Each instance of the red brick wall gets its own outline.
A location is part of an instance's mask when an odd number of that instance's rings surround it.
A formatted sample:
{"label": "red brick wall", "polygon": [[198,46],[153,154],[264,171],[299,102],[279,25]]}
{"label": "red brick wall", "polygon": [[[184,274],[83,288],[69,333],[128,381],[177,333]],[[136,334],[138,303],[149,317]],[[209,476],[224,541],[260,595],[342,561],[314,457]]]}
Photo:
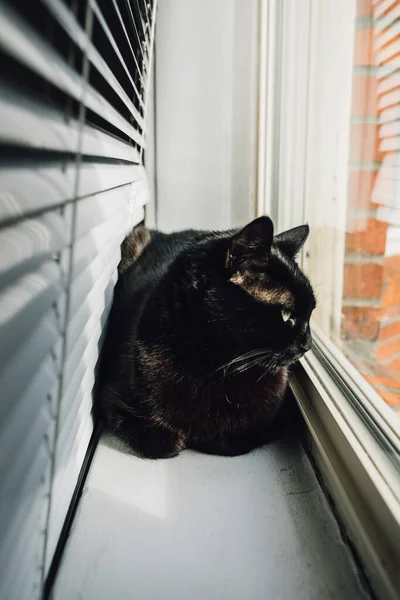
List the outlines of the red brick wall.
{"label": "red brick wall", "polygon": [[[379,56],[375,49],[374,30],[376,19],[386,16],[384,1],[374,3],[370,0],[358,0],[355,41],[352,109],[352,120],[350,146],[350,170],[348,192],[348,209],[344,274],[342,338],[351,350],[351,356],[365,377],[389,404],[400,408],[400,256],[387,256],[387,243],[388,223],[382,220],[380,205],[374,202],[374,193],[380,168],[386,154],[381,148],[379,117],[380,117],[377,69],[380,65],[388,62],[383,59],[379,64]],[[400,52],[388,59],[400,65]],[[389,10],[400,4],[400,0],[390,5]],[[384,36],[386,29],[375,33]],[[400,101],[400,89],[396,103]]]}

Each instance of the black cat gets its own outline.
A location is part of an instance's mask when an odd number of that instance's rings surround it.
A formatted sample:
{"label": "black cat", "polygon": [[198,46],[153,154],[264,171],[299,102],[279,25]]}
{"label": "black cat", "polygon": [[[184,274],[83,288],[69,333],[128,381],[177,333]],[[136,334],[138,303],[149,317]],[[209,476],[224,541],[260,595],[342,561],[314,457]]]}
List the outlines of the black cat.
{"label": "black cat", "polygon": [[306,224],[273,237],[273,222],[267,217],[260,217],[239,231],[210,232],[189,230],[169,235],[139,227],[133,230],[123,243],[118,283],[108,329],[101,370],[101,405],[110,428],[138,454],[147,458],[175,457],[185,447],[213,454],[232,455],[243,454],[267,442],[276,435],[276,417],[285,396],[289,367],[309,349],[311,344],[309,320],[316,303],[311,285],[293,259],[310,233]]}

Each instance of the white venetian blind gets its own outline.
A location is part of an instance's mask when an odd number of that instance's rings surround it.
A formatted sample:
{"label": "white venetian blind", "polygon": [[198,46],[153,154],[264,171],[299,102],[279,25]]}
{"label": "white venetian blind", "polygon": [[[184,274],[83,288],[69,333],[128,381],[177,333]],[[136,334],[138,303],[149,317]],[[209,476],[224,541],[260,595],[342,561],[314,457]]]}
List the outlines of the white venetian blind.
{"label": "white venetian blind", "polygon": [[154,33],[155,3],[148,0],[0,0],[0,229],[0,600],[33,600],[42,596],[43,586],[75,488],[93,429],[92,396],[95,370],[116,279],[122,239],[133,225],[143,220],[148,187],[142,163],[146,101]]}

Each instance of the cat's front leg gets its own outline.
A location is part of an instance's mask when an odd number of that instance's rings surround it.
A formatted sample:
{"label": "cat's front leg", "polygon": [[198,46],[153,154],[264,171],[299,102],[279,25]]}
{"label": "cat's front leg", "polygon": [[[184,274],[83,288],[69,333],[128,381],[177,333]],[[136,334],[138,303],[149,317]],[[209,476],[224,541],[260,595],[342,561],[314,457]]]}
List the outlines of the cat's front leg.
{"label": "cat's front leg", "polygon": [[178,434],[160,426],[152,426],[144,432],[131,436],[131,446],[141,457],[151,459],[160,459],[176,457],[186,446],[185,439],[182,435]]}
{"label": "cat's front leg", "polygon": [[246,429],[238,431],[233,431],[209,439],[197,440],[187,440],[187,447],[207,454],[226,456],[236,456],[246,454],[255,449],[276,440],[289,436],[297,436],[305,424],[298,409],[294,398],[290,397],[284,401],[277,414],[274,419],[267,419],[256,424],[249,425]]}
{"label": "cat's front leg", "polygon": [[136,416],[124,414],[117,417],[111,417],[109,420],[111,427],[114,431],[123,441],[129,445],[132,450],[142,458],[155,459],[171,458],[176,456],[186,447],[185,438],[182,434],[168,428],[161,424],[157,424],[153,421],[146,417],[140,416]]}
{"label": "cat's front leg", "polygon": [[249,453],[251,451],[272,441],[275,437],[267,426],[264,428],[251,428],[245,431],[239,432],[234,432],[209,439],[203,440],[192,440],[188,442],[188,447],[192,449],[203,453],[222,456],[237,456]]}

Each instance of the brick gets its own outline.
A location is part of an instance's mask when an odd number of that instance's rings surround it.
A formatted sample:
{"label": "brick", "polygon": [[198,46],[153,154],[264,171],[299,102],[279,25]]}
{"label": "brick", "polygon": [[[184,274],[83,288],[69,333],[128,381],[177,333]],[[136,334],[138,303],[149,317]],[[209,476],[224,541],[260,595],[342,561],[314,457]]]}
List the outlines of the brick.
{"label": "brick", "polygon": [[374,117],[378,115],[377,98],[377,80],[375,76],[363,75],[355,75],[353,77],[352,100],[352,114],[358,116],[365,116]]}
{"label": "brick", "polygon": [[346,250],[349,252],[355,252],[376,255],[384,255],[386,244],[386,236],[388,225],[387,223],[373,219],[367,219],[362,230],[353,232],[346,233]]}
{"label": "brick", "polygon": [[351,126],[350,151],[350,159],[354,161],[375,162],[381,162],[383,155],[379,150],[378,127],[376,124],[364,123],[353,123]]}
{"label": "brick", "polygon": [[349,263],[344,265],[344,281],[343,296],[346,298],[380,298],[382,293],[383,271],[382,265],[371,263]]}
{"label": "brick", "polygon": [[[399,63],[400,51],[397,51],[397,47],[395,46],[391,46],[389,51],[384,58],[381,54],[380,57],[379,64],[384,65],[389,63],[393,64],[394,63]],[[394,38],[393,36],[393,42],[397,42],[399,41],[399,37],[397,34]],[[389,45],[385,46],[387,47],[383,47],[383,52],[389,48]],[[381,33],[385,33],[389,30],[388,29],[384,29]]]}
{"label": "brick", "polygon": [[400,336],[389,341],[379,345],[376,353],[376,357],[379,362],[389,360],[395,357],[400,354]]}
{"label": "brick", "polygon": [[[380,103],[381,107],[385,107],[380,110],[387,110],[390,108],[397,107],[398,105],[398,90],[396,90],[392,88],[380,96]],[[396,95],[393,94],[394,91],[396,91]]]}
{"label": "brick", "polygon": [[356,30],[355,35],[354,58],[354,65],[374,65],[374,59],[372,42],[373,38],[373,28],[368,28],[364,29],[360,29]]}
{"label": "brick", "polygon": [[357,360],[353,360],[352,363],[355,368],[364,376],[364,373],[368,373],[368,375],[371,371],[371,369],[369,363],[365,362],[358,362]]}
{"label": "brick", "polygon": [[400,316],[399,319],[389,324],[382,323],[381,326],[379,336],[379,341],[386,341],[397,336],[400,336]]}
{"label": "brick", "polygon": [[384,278],[400,278],[400,255],[385,257],[384,262]]}
{"label": "brick", "polygon": [[367,307],[350,307],[342,307],[342,335],[346,340],[355,339],[367,341],[374,341],[378,339],[380,329],[379,310]]}
{"label": "brick", "polygon": [[388,388],[392,390],[397,390],[398,388],[400,394],[400,378],[398,377],[387,375],[366,374],[362,374],[363,376],[369,383],[375,387],[384,388]]}
{"label": "brick", "polygon": [[[346,227],[346,232],[351,234],[363,231],[366,227],[369,219],[368,215],[366,215],[364,211],[352,210],[350,214],[347,216]],[[375,219],[375,214],[374,217],[370,217]],[[348,253],[352,251],[349,250]],[[348,261],[351,262],[351,259]]]}
{"label": "brick", "polygon": [[382,299],[382,314],[388,318],[392,318],[400,315],[400,279],[391,277],[385,279]]}
{"label": "brick", "polygon": [[[376,391],[388,404],[399,406],[400,396],[400,372],[399,368],[400,364],[396,366],[390,367],[386,365],[382,365],[376,362],[372,367],[362,364],[358,365],[360,371],[364,378],[374,387]],[[397,357],[396,361],[400,362],[400,357]]]}
{"label": "brick", "polygon": [[400,406],[400,392],[398,393],[397,393],[390,391],[377,390],[377,391],[386,403],[390,405],[391,406]]}
{"label": "brick", "polygon": [[355,208],[368,209],[375,208],[379,205],[373,203],[372,198],[372,193],[377,174],[377,171],[371,171],[355,170],[349,172],[348,187],[348,203],[349,207]]}
{"label": "brick", "polygon": [[400,377],[400,356],[397,357],[385,364],[386,368],[396,372],[398,373],[398,377]]}

